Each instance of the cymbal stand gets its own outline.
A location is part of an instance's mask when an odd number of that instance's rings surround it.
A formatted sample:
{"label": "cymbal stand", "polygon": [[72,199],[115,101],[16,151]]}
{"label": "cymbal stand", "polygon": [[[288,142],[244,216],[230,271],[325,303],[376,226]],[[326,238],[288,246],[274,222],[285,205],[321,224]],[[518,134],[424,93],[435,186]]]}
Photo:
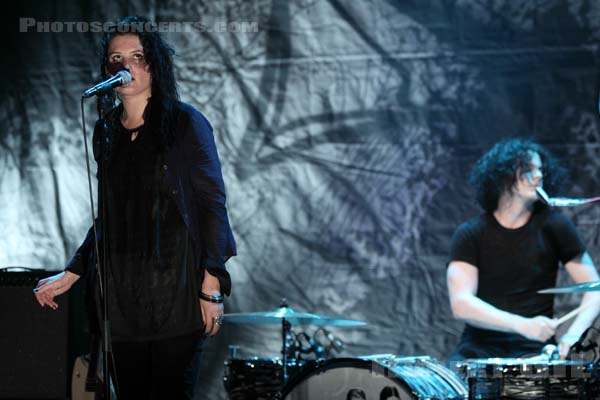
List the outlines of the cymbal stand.
{"label": "cymbal stand", "polygon": [[284,318],[282,320],[282,343],[283,341],[282,350],[283,374],[283,385],[287,384],[288,377],[287,368],[288,360],[289,342],[291,327],[291,323]]}

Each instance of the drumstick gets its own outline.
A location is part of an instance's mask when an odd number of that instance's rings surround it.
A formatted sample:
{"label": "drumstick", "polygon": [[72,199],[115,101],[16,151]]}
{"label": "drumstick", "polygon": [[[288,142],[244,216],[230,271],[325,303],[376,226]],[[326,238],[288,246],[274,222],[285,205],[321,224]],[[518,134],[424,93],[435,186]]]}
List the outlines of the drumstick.
{"label": "drumstick", "polygon": [[593,301],[585,304],[583,304],[578,307],[574,309],[557,320],[557,326],[569,320],[577,315],[582,311],[590,306],[597,303]]}

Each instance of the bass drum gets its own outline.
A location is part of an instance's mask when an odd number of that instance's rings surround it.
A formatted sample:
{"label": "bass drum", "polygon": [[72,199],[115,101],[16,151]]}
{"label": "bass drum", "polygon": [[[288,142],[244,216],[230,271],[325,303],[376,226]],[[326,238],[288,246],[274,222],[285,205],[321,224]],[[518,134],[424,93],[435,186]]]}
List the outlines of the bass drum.
{"label": "bass drum", "polygon": [[321,361],[315,364],[313,368],[305,368],[288,382],[281,393],[284,400],[353,400],[438,399],[468,399],[468,390],[465,385],[455,373],[438,363],[436,359],[427,356],[415,357],[398,357],[387,354],[352,358],[340,358]]}

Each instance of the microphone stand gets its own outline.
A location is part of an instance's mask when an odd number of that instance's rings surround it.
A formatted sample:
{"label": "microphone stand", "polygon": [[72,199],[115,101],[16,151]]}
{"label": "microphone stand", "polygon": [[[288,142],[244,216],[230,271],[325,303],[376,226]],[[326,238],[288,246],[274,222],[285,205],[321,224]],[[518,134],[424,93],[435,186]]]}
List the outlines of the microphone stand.
{"label": "microphone stand", "polygon": [[[101,227],[103,231],[102,246],[102,257],[100,257],[100,253],[98,245],[98,232],[96,224],[96,219],[94,211],[92,186],[90,174],[89,157],[85,124],[84,111],[84,98],[91,97],[84,94],[81,98],[81,104],[82,120],[87,171],[88,175],[88,182],[93,229],[94,249],[96,256],[96,271],[99,277],[100,298],[102,303],[102,324],[101,331],[103,334],[102,340],[103,344],[102,348],[103,358],[103,400],[111,400],[111,375],[115,373],[112,353],[112,349],[110,323],[108,309],[108,304],[106,262],[106,214],[104,197],[106,192],[106,163],[107,159],[105,149],[107,142],[107,128],[105,118],[106,109],[109,102],[105,96],[99,96],[97,100],[97,110],[99,118],[99,128],[98,135],[100,142],[99,153],[100,167],[100,181],[98,205],[101,216]],[[115,384],[118,392],[118,382],[115,375]]]}
{"label": "microphone stand", "polygon": [[107,232],[106,204],[105,200],[107,185],[107,152],[105,147],[110,145],[108,135],[107,121],[105,119],[107,108],[113,105],[107,96],[101,95],[97,97],[97,109],[98,113],[100,130],[99,135],[100,140],[101,178],[101,194],[99,197],[99,205],[102,209],[101,222],[102,233],[103,237],[102,242],[102,268],[98,270],[101,278],[103,291],[101,296],[103,311],[102,315],[103,319],[103,330],[104,334],[103,341],[103,391],[105,400],[111,400],[111,377],[116,374],[113,362],[111,331],[108,306],[107,257],[107,242],[106,238]]}

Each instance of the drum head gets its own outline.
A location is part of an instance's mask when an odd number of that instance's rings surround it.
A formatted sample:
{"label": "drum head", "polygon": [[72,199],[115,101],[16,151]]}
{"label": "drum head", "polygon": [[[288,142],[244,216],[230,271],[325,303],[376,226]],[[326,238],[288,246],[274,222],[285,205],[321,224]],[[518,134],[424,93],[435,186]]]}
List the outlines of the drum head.
{"label": "drum head", "polygon": [[328,360],[317,363],[312,369],[306,368],[287,383],[282,392],[284,400],[306,400],[310,399],[345,400],[380,399],[388,400],[403,399],[439,398],[448,399],[466,399],[467,391],[458,378],[450,371],[426,357],[427,363],[418,358],[400,358],[394,357],[371,359],[367,358],[341,358]]}

